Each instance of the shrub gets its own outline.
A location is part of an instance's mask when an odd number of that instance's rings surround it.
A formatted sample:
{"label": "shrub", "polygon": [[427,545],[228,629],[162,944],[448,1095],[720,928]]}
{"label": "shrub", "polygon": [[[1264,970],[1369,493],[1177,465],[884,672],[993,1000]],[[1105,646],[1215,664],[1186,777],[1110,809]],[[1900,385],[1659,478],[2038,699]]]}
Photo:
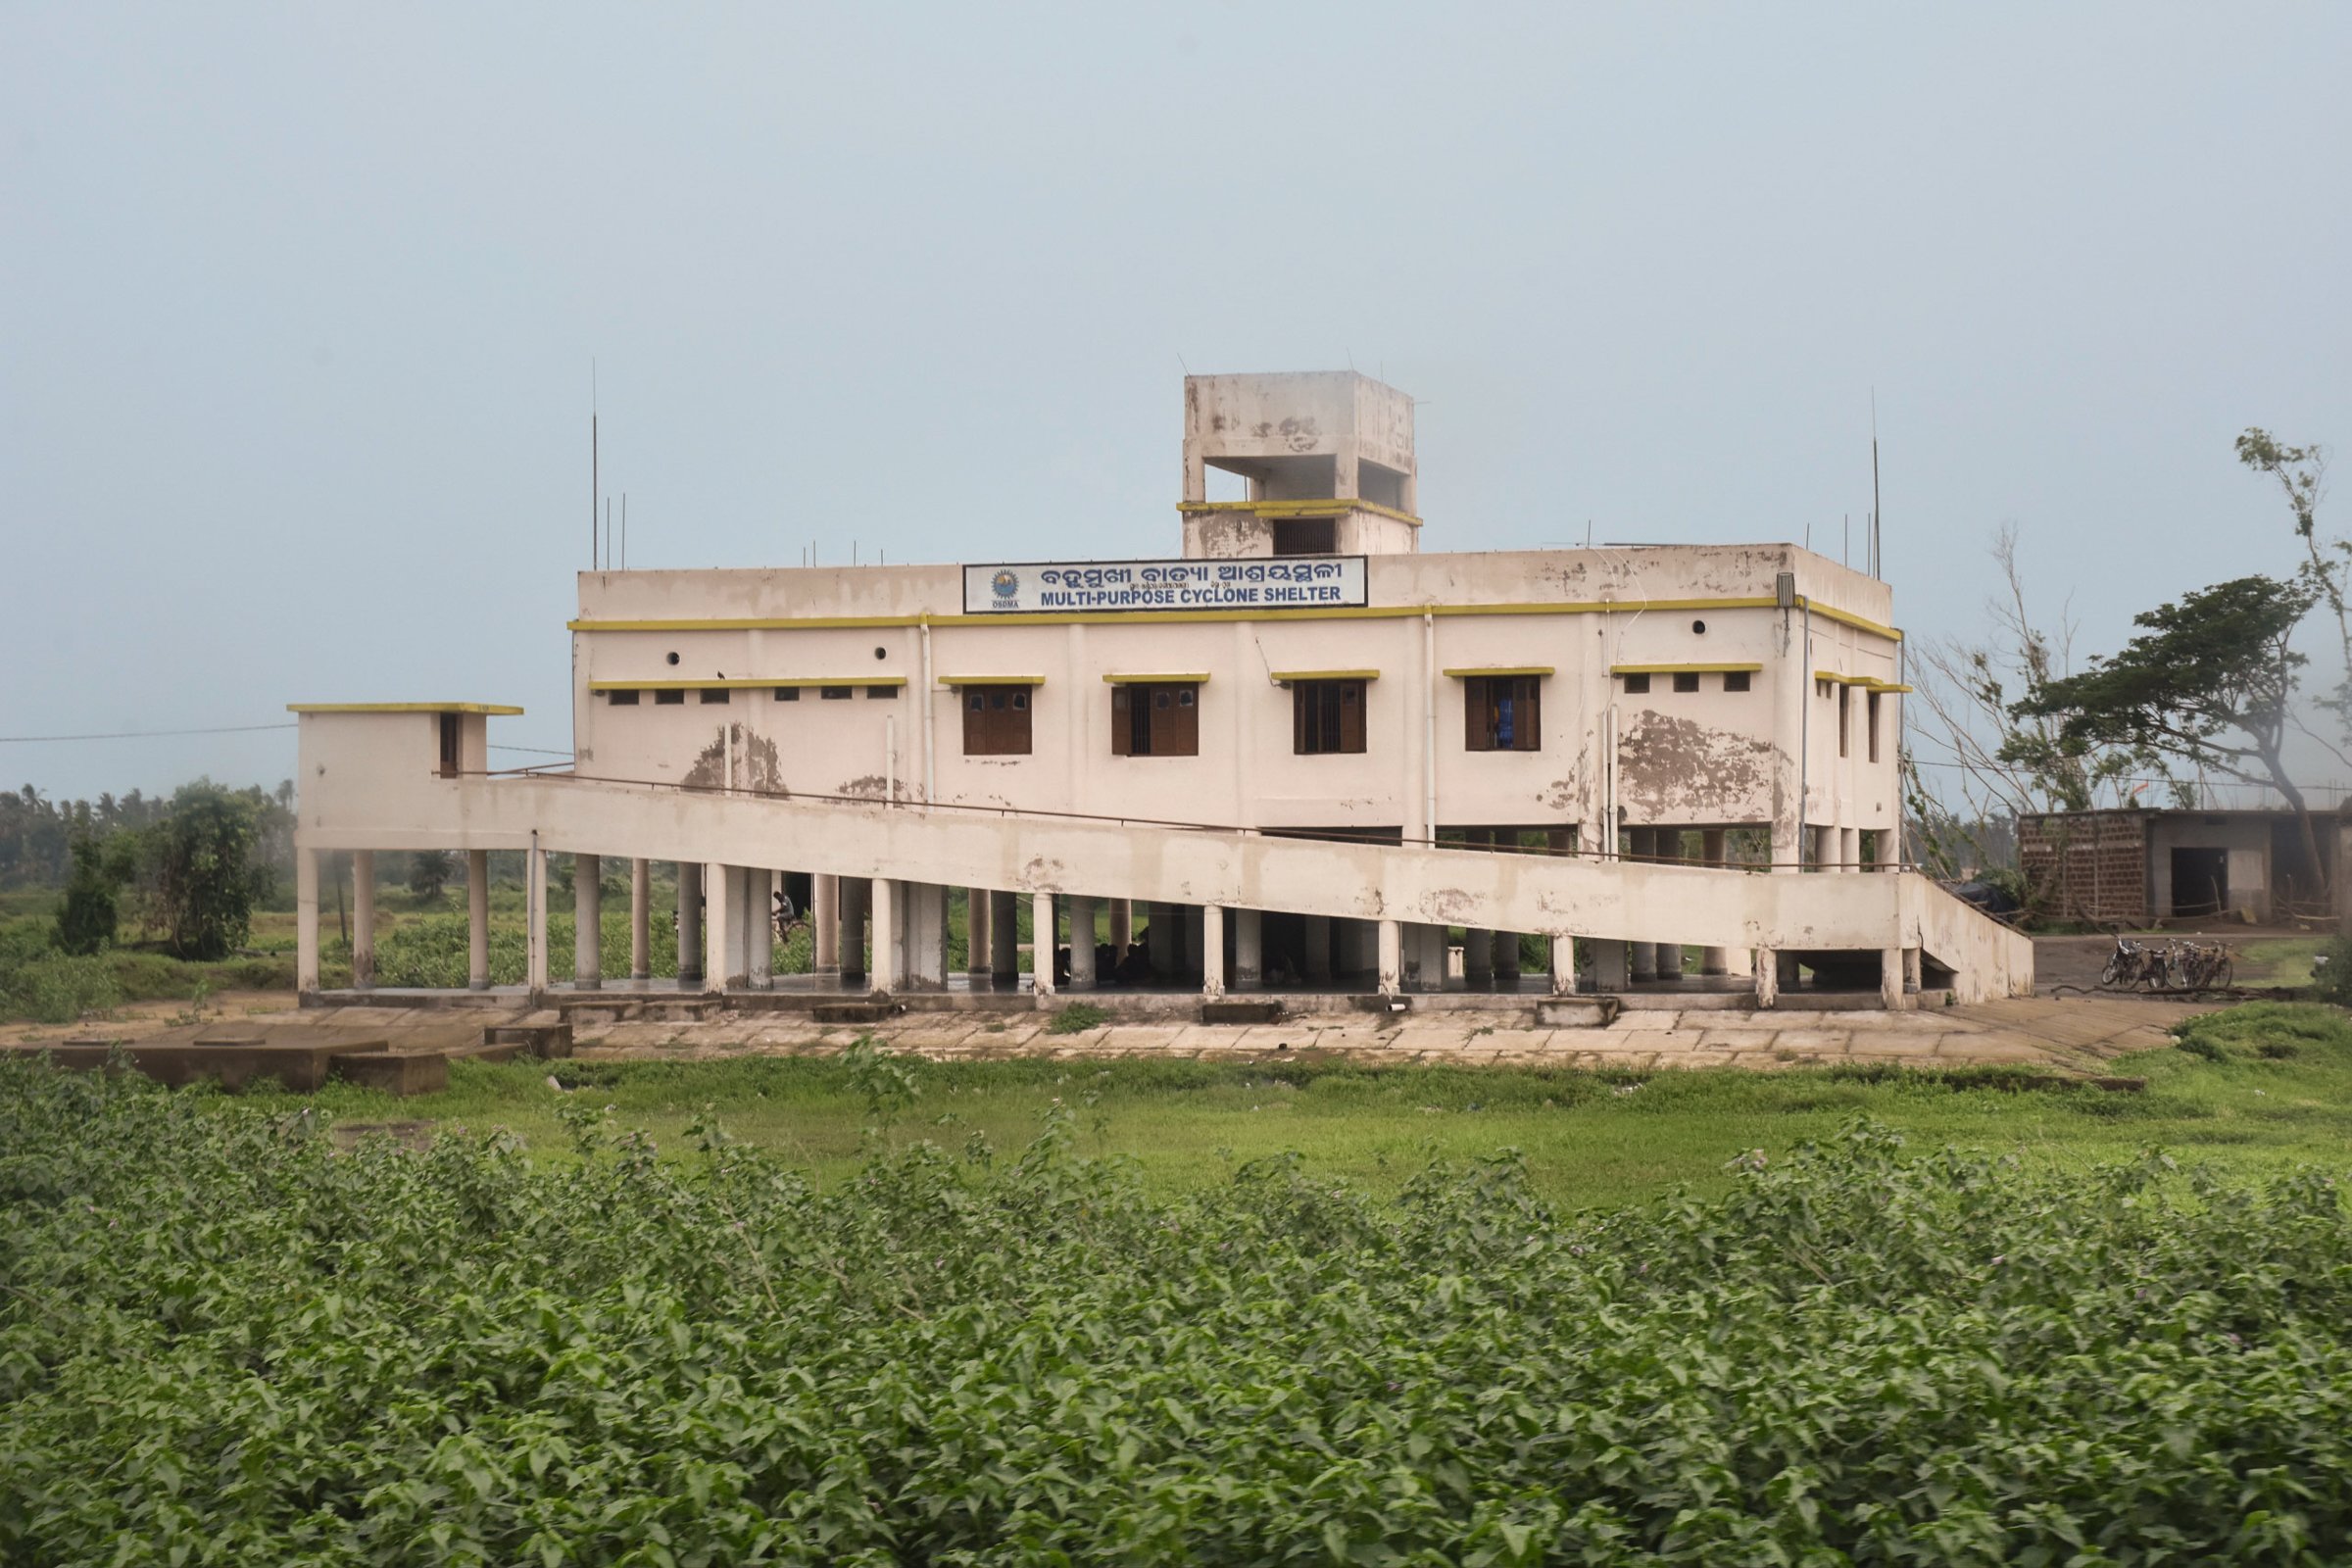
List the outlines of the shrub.
{"label": "shrub", "polygon": [[69,1023],[89,1012],[102,1011],[121,1004],[124,999],[105,956],[80,956],[52,951],[15,968],[0,985],[9,1015],[45,1023]]}
{"label": "shrub", "polygon": [[100,953],[114,944],[118,925],[117,883],[107,872],[101,848],[95,839],[85,835],[74,839],[72,848],[73,864],[58,921],[58,946],[67,954],[84,956]]}
{"label": "shrub", "polygon": [[2341,1007],[2352,1007],[2352,939],[2339,934],[2324,945],[2312,970],[2313,990],[2321,1001]]}
{"label": "shrub", "polygon": [[1088,1031],[1100,1027],[1108,1020],[1108,1013],[1101,1006],[1092,1003],[1078,1002],[1065,1004],[1054,1012],[1045,1031],[1048,1035],[1065,1035]]}

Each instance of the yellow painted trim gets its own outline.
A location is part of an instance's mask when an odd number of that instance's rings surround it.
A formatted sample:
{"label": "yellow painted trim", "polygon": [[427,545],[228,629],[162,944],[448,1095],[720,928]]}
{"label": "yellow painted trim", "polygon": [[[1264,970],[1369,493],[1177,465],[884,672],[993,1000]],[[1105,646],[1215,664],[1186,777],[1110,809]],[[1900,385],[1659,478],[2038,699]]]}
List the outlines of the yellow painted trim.
{"label": "yellow painted trim", "polygon": [[1610,665],[1611,676],[1634,674],[1656,674],[1760,672],[1765,665],[1755,662],[1682,662],[1678,663],[1642,663]]}
{"label": "yellow painted trim", "polygon": [[1281,683],[1325,680],[1357,680],[1370,681],[1378,678],[1380,673],[1377,669],[1336,669],[1331,670],[1280,671],[1271,672],[1271,679]]}
{"label": "yellow painted trim", "polygon": [[[1047,612],[970,614],[786,618],[774,617],[623,620],[572,619],[565,624],[572,632],[687,632],[694,631],[869,629],[928,625],[938,629],[975,626],[1217,622],[1271,620],[1372,619],[1496,615],[1521,616],[1776,608],[1778,601],[1769,597],[1634,601],[1540,602],[1482,605],[1415,605],[1277,609],[1107,612]],[[1902,632],[1819,605],[1813,607],[1815,615],[1899,641]]]}
{"label": "yellow painted trim", "polygon": [[1446,677],[1458,679],[1529,676],[1550,676],[1556,673],[1554,666],[1490,666],[1447,668],[1441,671]]}
{"label": "yellow painted trim", "polygon": [[1251,513],[1271,517],[1314,517],[1339,514],[1350,511],[1361,511],[1418,525],[1424,520],[1418,515],[1358,498],[1331,498],[1277,501],[1181,502],[1177,508],[1181,514]]}
{"label": "yellow painted trim", "polygon": [[590,692],[620,690],[753,690],[783,687],[811,688],[834,686],[906,686],[906,677],[895,675],[870,675],[854,677],[790,677],[685,679],[593,680],[588,683]]}
{"label": "yellow painted trim", "polygon": [[1102,678],[1106,683],[1117,685],[1136,684],[1206,684],[1211,677],[1205,672],[1184,672],[1180,673],[1105,673]]}
{"label": "yellow painted trim", "polygon": [[347,703],[343,704],[287,704],[287,710],[302,714],[324,713],[441,713],[452,712],[488,715],[521,715],[525,710],[517,706],[466,703]]}
{"label": "yellow painted trim", "polygon": [[1858,615],[1811,601],[1808,596],[1799,596],[1796,603],[1809,609],[1814,615],[1891,639],[1899,641],[1903,635],[1898,629],[1872,621]]}
{"label": "yellow painted trim", "polygon": [[1041,674],[978,674],[956,676],[937,676],[940,687],[953,689],[970,686],[997,685],[1013,685],[1037,687],[1047,683],[1047,677]]}

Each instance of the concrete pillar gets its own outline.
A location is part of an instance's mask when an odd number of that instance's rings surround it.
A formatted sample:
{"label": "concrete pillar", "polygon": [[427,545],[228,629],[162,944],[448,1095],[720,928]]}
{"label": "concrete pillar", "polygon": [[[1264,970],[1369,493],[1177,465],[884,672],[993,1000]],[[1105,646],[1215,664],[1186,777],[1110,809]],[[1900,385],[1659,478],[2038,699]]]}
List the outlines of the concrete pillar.
{"label": "concrete pillar", "polygon": [[[1701,831],[1700,858],[1707,866],[1720,868],[1726,863],[1728,837],[1726,829],[1710,828]],[[1703,948],[1700,956],[1700,972],[1705,975],[1722,975],[1730,972],[1729,952],[1723,947]]]}
{"label": "concrete pillar", "polygon": [[868,918],[871,883],[865,878],[837,877],[838,948],[838,975],[844,989],[864,990],[868,977],[866,927]]}
{"label": "concrete pillar", "polygon": [[1903,949],[1896,947],[1880,950],[1881,969],[1880,997],[1883,1007],[1888,1010],[1899,1010],[1906,1006],[1907,1000],[1904,989]]}
{"label": "concrete pillar", "polygon": [[1054,993],[1053,951],[1054,945],[1055,917],[1053,896],[1045,892],[1033,895],[1033,993],[1043,1005]]}
{"label": "concrete pillar", "polygon": [[353,857],[352,983],[355,989],[369,990],[374,987],[375,965],[374,919],[375,881],[375,858],[373,851],[354,851]]}
{"label": "concrete pillar", "polygon": [[1839,870],[1847,872],[1858,872],[1862,870],[1860,849],[1860,829],[1848,827],[1839,830]]}
{"label": "concrete pillar", "polygon": [[1446,983],[1447,952],[1450,946],[1446,927],[1415,921],[1405,932],[1404,969],[1407,988],[1429,992],[1443,991]]}
{"label": "concrete pillar", "polygon": [[319,852],[303,848],[296,853],[297,947],[297,993],[315,993],[319,989],[318,872]]}
{"label": "concrete pillar", "polygon": [[1758,947],[1754,952],[1753,963],[1756,1004],[1759,1008],[1772,1008],[1777,1006],[1780,988],[1780,956],[1772,948]]}
{"label": "concrete pillar", "polygon": [[889,994],[901,989],[904,980],[903,956],[900,947],[900,921],[903,915],[897,896],[901,884],[889,879],[876,877],[867,882],[871,927],[871,990]]}
{"label": "concrete pillar", "polygon": [[1133,939],[1133,908],[1131,901],[1122,899],[1108,901],[1108,941],[1118,958],[1123,958]]}
{"label": "concrete pillar", "polygon": [[[1653,945],[1654,968],[1659,980],[1680,980],[1684,967],[1684,955],[1679,941]],[[1678,864],[1683,861],[1683,831],[1678,828],[1662,828],[1653,832],[1653,855],[1660,863]]]}
{"label": "concrete pillar", "polygon": [[1519,988],[1522,962],[1520,933],[1496,931],[1490,933],[1493,954],[1492,964],[1494,988],[1501,992],[1516,992]]}
{"label": "concrete pillar", "polygon": [[1384,919],[1378,922],[1378,946],[1377,984],[1379,995],[1396,996],[1401,991],[1403,983],[1401,953],[1401,931],[1398,921]]}
{"label": "concrete pillar", "polygon": [[1907,995],[1916,997],[1922,989],[1922,950],[1917,947],[1905,947],[1902,951],[1903,956],[1904,988]]}
{"label": "concrete pillar", "polygon": [[467,851],[466,863],[468,923],[468,988],[475,991],[487,991],[490,986],[488,943],[489,878],[487,851]]}
{"label": "concrete pillar", "polygon": [[1795,825],[1776,821],[1771,828],[1770,870],[1776,874],[1803,870],[1806,837],[1804,830]]}
{"label": "concrete pillar", "polygon": [[1309,984],[1328,984],[1333,977],[1333,922],[1329,917],[1317,915],[1303,916],[1301,978]]}
{"label": "concrete pillar", "polygon": [[[1490,989],[1493,983],[1495,934],[1490,931],[1465,926],[1463,937],[1463,979],[1467,988],[1475,990]],[[1495,834],[1490,829],[1470,829],[1463,832],[1463,843],[1466,850],[1492,852]]]}
{"label": "concrete pillar", "polygon": [[989,984],[992,968],[991,914],[992,897],[987,889],[967,888],[965,894],[967,916],[967,949],[966,965],[967,985],[974,990],[983,989]]}
{"label": "concrete pillar", "polygon": [[1551,995],[1556,996],[1568,996],[1575,994],[1575,940],[1569,934],[1554,934],[1550,939],[1549,976]]}
{"label": "concrete pillar", "polygon": [[704,869],[700,862],[677,862],[677,906],[676,925],[678,985],[681,990],[701,990],[705,980],[705,957],[703,934]]}
{"label": "concrete pillar", "polygon": [[1152,903],[1148,906],[1146,938],[1151,965],[1156,979],[1178,978],[1182,971],[1182,943],[1175,906],[1163,903]]}
{"label": "concrete pillar", "polygon": [[1496,933],[1486,930],[1466,927],[1463,934],[1463,977],[1467,988],[1479,990],[1491,989],[1494,978],[1494,955]]}
{"label": "concrete pillar", "polygon": [[1234,990],[1258,990],[1263,983],[1262,934],[1261,911],[1255,908],[1238,908],[1233,911],[1235,950],[1232,984]]}
{"label": "concrete pillar", "polygon": [[838,984],[840,974],[841,919],[838,876],[819,873],[812,878],[812,967],[819,990]]}
{"label": "concrete pillar", "polygon": [[1593,988],[1598,993],[1622,993],[1628,988],[1630,981],[1630,943],[1612,939],[1593,941]]}
{"label": "concrete pillar", "polygon": [[651,891],[651,861],[641,857],[631,858],[631,980],[638,982],[650,981]]}
{"label": "concrete pillar", "polygon": [[747,984],[753,991],[766,991],[772,988],[774,923],[773,918],[773,871],[767,868],[752,868],[745,873],[743,906],[744,939],[748,956]]}
{"label": "concrete pillar", "polygon": [[534,845],[525,852],[526,930],[526,987],[534,998],[545,992],[549,985],[547,870],[547,851]]}
{"label": "concrete pillar", "polygon": [[[1638,983],[1651,981],[1657,977],[1657,949],[1655,944],[1637,942],[1628,945],[1628,972],[1630,981]],[[1637,864],[1645,864],[1656,855],[1657,835],[1652,828],[1634,828],[1627,831],[1630,858]]]}
{"label": "concrete pillar", "polygon": [[989,934],[990,942],[990,965],[992,980],[997,988],[1007,991],[1018,990],[1016,895],[1011,892],[999,891],[990,893]]}
{"label": "concrete pillar", "polygon": [[949,890],[942,885],[919,882],[900,883],[898,899],[904,935],[900,943],[904,956],[901,989],[933,992],[945,989],[947,977],[947,923],[945,918]]}
{"label": "concrete pillar", "polygon": [[1069,899],[1071,962],[1068,988],[1074,992],[1094,990],[1098,983],[1096,956],[1096,900],[1089,896],[1072,895]]}
{"label": "concrete pillar", "polygon": [[1202,993],[1205,999],[1214,1000],[1222,997],[1226,990],[1224,960],[1224,908],[1220,905],[1200,906]]}
{"label": "concrete pillar", "polygon": [[601,857],[575,853],[573,877],[575,909],[574,985],[579,990],[601,989]]}
{"label": "concrete pillar", "polygon": [[743,876],[740,868],[720,861],[705,866],[703,928],[707,978],[713,990],[744,987],[747,980],[748,957],[742,940]]}

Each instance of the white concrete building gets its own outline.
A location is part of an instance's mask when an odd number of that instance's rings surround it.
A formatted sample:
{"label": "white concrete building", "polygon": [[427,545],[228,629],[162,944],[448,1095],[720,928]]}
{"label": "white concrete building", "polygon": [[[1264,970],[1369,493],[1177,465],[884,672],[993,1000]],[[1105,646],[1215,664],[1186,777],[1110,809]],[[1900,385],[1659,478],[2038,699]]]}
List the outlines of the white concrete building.
{"label": "white concrete building", "polygon": [[[1094,933],[1103,906],[1113,961],[1138,931],[1160,985],[1409,990],[1518,988],[1522,931],[1552,939],[1544,990],[1750,986],[1767,1005],[1788,984],[1857,982],[1894,1006],[1925,983],[1973,999],[2031,988],[2030,948],[1897,864],[1902,651],[1886,584],[1788,544],[1450,554],[1423,549],[1409,398],[1354,373],[1188,377],[1180,555],[1143,560],[583,573],[573,633],[575,766],[515,778],[486,768],[484,706],[300,705],[304,986],[316,988],[316,855],[326,850],[524,849],[538,888],[549,852],[635,859],[642,974],[644,860],[672,859],[708,916],[680,922],[682,986],[768,988],[764,910],[775,871],[814,874],[820,983],[859,992],[1015,985],[1012,901],[1029,898],[1041,928]],[[945,972],[947,888],[972,889],[971,981]],[[1085,940],[1070,943],[1065,985],[1083,990],[1107,978]],[[543,896],[534,901],[532,985],[547,985]],[[1209,469],[1240,476],[1245,499],[1208,501]],[[592,943],[582,942],[572,984],[600,985]],[[580,914],[593,915],[597,876],[578,875]]]}

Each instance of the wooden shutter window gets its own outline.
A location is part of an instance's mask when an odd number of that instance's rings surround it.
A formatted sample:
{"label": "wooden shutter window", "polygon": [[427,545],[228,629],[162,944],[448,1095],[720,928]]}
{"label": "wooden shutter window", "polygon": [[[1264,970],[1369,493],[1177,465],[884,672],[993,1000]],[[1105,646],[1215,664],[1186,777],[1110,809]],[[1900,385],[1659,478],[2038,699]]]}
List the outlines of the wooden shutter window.
{"label": "wooden shutter window", "polygon": [[1134,756],[1133,688],[1125,685],[1111,687],[1111,729],[1112,755],[1121,757]]}

